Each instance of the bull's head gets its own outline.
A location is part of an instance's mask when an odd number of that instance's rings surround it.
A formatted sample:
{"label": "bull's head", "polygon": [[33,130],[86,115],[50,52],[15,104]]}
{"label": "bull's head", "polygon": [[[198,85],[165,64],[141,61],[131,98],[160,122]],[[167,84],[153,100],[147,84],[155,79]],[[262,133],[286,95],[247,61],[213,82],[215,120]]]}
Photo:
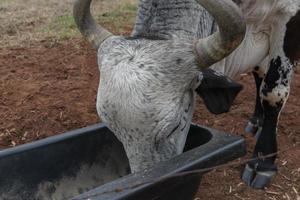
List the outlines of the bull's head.
{"label": "bull's head", "polygon": [[132,171],[138,171],[150,166],[159,161],[165,160],[182,152],[191,121],[194,107],[194,90],[200,84],[199,72],[230,54],[242,42],[245,31],[245,25],[240,12],[236,5],[230,0],[194,0],[208,10],[218,23],[220,30],[207,38],[194,40],[176,37],[171,39],[144,37],[133,37],[115,36],[105,29],[95,23],[90,13],[90,6],[91,0],[77,0],[74,7],[74,17],[80,31],[93,45],[98,51],[98,62],[100,70],[100,82],[97,100],[97,110],[102,119],[115,134],[123,144],[128,157]]}

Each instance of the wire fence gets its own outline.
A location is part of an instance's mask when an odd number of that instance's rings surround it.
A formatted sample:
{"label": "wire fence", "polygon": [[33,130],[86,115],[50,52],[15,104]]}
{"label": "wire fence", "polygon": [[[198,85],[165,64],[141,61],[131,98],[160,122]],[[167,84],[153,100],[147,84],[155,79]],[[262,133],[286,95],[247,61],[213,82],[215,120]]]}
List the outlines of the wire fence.
{"label": "wire fence", "polygon": [[300,142],[292,146],[288,147],[284,149],[271,154],[265,155],[260,155],[260,156],[256,158],[246,159],[242,159],[228,163],[217,165],[212,167],[204,168],[182,172],[177,173],[173,175],[169,175],[164,177],[159,178],[155,178],[144,182],[132,185],[127,187],[119,188],[114,189],[114,190],[102,192],[96,192],[90,195],[88,195],[83,198],[77,198],[77,200],[82,200],[90,198],[100,196],[98,195],[103,195],[123,191],[135,189],[139,187],[157,182],[165,181],[168,179],[187,176],[198,175],[214,170],[223,169],[227,167],[235,167],[242,166],[250,162],[267,159],[293,150],[300,146]]}

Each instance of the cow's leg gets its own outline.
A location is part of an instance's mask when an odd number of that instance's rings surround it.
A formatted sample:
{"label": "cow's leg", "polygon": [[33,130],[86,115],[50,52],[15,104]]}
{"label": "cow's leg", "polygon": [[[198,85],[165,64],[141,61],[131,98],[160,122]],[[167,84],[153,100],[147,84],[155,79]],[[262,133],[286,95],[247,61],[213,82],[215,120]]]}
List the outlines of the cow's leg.
{"label": "cow's leg", "polygon": [[245,168],[242,178],[247,184],[255,188],[263,188],[270,183],[271,180],[276,173],[277,167],[275,163],[277,148],[277,144],[276,135],[278,119],[283,108],[288,98],[292,76],[294,71],[295,61],[300,58],[298,52],[300,45],[298,37],[300,33],[300,11],[292,17],[281,13],[278,19],[275,19],[270,36],[270,51],[267,59],[268,65],[266,74],[262,81],[259,95],[263,113],[262,128],[255,147],[253,155],[254,160],[248,163]]}
{"label": "cow's leg", "polygon": [[248,163],[246,167],[242,178],[251,186],[255,188],[263,188],[271,181],[272,177],[276,174],[277,168],[275,164],[276,155],[265,158],[263,157],[277,153],[277,144],[276,135],[278,119],[281,111],[283,108],[288,98],[292,72],[293,74],[293,67],[287,58],[283,58],[279,56],[271,60],[270,67],[268,71],[266,76],[262,82],[260,93],[261,103],[263,111],[263,118],[262,129],[257,141],[254,152],[253,157],[255,160]]}
{"label": "cow's leg", "polygon": [[263,79],[263,74],[260,69],[261,68],[257,66],[252,73],[254,77],[256,86],[256,97],[255,108],[254,112],[247,125],[245,129],[246,132],[255,135],[258,133],[258,136],[261,129],[263,121],[263,108],[261,102],[260,93],[260,89]]}
{"label": "cow's leg", "polygon": [[281,20],[273,30],[271,36],[271,41],[272,45],[269,56],[269,66],[266,75],[262,81],[262,84],[260,90],[260,97],[263,114],[262,129],[256,144],[253,155],[254,160],[248,163],[245,168],[242,178],[247,184],[255,188],[263,188],[270,183],[271,180],[276,173],[277,169],[275,162],[277,150],[277,144],[276,135],[278,120],[281,112],[288,98],[292,76],[295,67],[294,58],[289,52],[292,52],[291,49],[286,48],[286,44],[289,40],[288,34],[286,35],[290,22],[288,17],[282,16]]}

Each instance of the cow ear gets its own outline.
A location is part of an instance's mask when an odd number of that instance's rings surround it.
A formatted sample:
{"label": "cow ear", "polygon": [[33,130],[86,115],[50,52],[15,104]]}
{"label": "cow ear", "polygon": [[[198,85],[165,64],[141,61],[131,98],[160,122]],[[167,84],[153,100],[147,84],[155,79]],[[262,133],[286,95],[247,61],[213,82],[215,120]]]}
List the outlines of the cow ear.
{"label": "cow ear", "polygon": [[228,112],[233,103],[234,100],[240,91],[243,89],[242,85],[230,79],[226,76],[222,74],[210,69],[202,70],[203,76],[202,81],[200,85],[196,90],[197,94],[202,98],[207,108],[211,113],[216,114],[220,114]]}
{"label": "cow ear", "polygon": [[287,57],[292,61],[300,61],[300,42],[299,38],[300,32],[300,11],[298,11],[298,13],[293,17],[290,20],[287,24],[286,27],[287,29],[285,34],[284,43],[284,50]]}

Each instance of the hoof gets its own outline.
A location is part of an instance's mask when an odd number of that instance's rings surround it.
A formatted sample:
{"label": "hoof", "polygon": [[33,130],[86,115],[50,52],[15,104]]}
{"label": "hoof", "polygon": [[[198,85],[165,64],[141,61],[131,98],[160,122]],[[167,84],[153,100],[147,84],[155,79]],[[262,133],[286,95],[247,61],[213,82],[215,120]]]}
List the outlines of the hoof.
{"label": "hoof", "polygon": [[257,172],[256,175],[251,184],[251,188],[252,187],[256,189],[262,189],[266,186],[269,185],[274,176],[275,176],[276,172],[272,171],[268,171],[264,172]]}
{"label": "hoof", "polygon": [[242,180],[249,186],[255,189],[263,189],[271,182],[272,178],[276,175],[276,171],[261,171],[263,172],[257,171],[252,168],[247,164],[242,175]]}
{"label": "hoof", "polygon": [[258,139],[261,134],[262,127],[260,126],[258,126],[249,121],[245,129],[245,132],[251,134],[255,137],[256,140],[258,140]]}
{"label": "hoof", "polygon": [[250,134],[255,135],[256,134],[258,130],[258,126],[249,121],[247,125],[246,124],[245,132]]}
{"label": "hoof", "polygon": [[252,181],[255,175],[255,173],[254,169],[253,169],[247,164],[245,167],[244,171],[242,175],[242,180],[249,186],[251,186]]}
{"label": "hoof", "polygon": [[258,140],[261,134],[262,128],[263,127],[259,127],[255,135],[256,142]]}

